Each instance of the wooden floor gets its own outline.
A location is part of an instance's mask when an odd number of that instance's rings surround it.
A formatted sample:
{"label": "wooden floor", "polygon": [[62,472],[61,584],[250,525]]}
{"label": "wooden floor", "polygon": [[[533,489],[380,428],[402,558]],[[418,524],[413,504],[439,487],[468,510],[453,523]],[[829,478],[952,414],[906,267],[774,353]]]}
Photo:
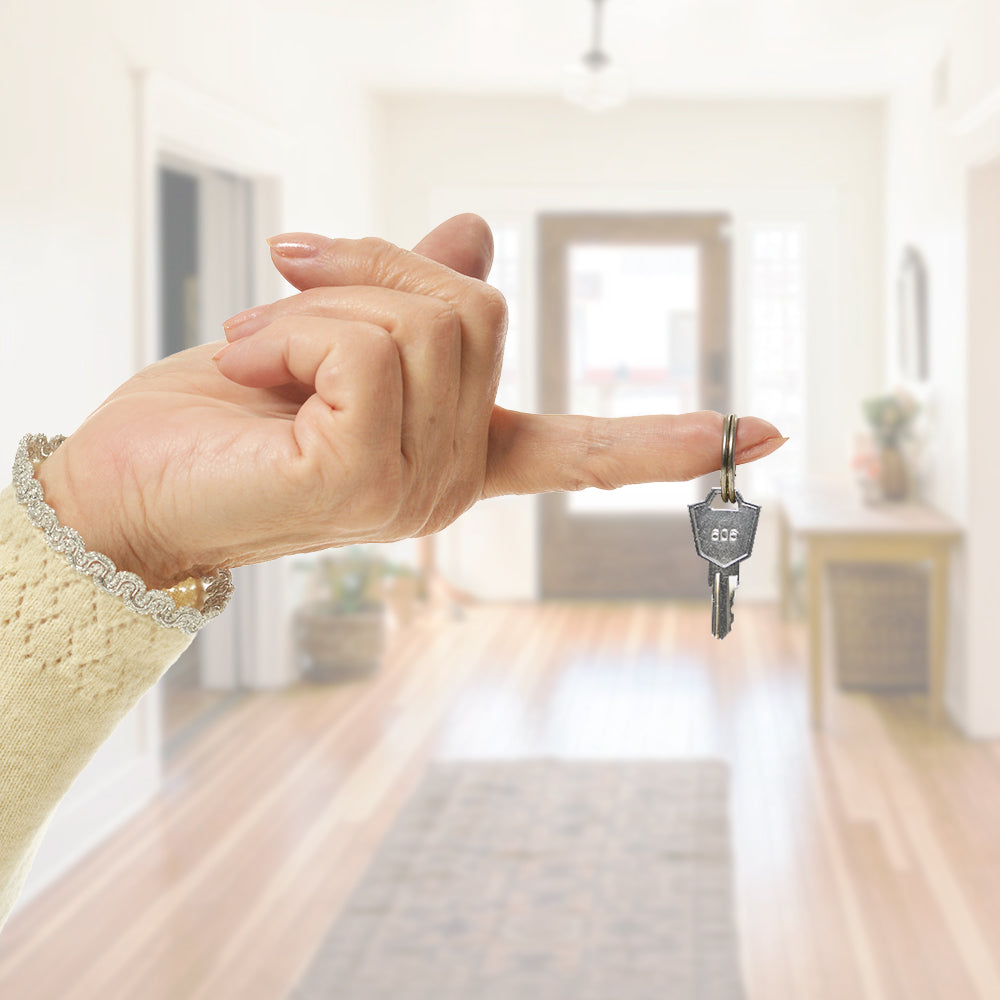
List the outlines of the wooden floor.
{"label": "wooden floor", "polygon": [[743,968],[751,1000],[993,1000],[1000,997],[1000,748],[927,727],[921,699],[831,696],[828,729],[818,736],[807,727],[803,626],[783,624],[771,607],[740,606],[732,635],[722,644],[709,636],[707,607],[701,604],[547,605],[477,608],[461,622],[420,623],[397,635],[387,664],[373,681],[245,697],[170,755],[166,784],[156,802],[61,881],[12,919],[0,940],[0,997],[16,1000],[281,1000],[296,980],[429,757],[558,756],[593,758],[713,756],[729,760],[733,774],[732,819]]}
{"label": "wooden floor", "polygon": [[239,691],[231,691],[206,689],[202,684],[200,665],[200,644],[197,638],[160,681],[161,689],[161,734],[166,754],[172,754],[175,747],[212,723],[222,713],[227,711],[235,701],[243,697]]}

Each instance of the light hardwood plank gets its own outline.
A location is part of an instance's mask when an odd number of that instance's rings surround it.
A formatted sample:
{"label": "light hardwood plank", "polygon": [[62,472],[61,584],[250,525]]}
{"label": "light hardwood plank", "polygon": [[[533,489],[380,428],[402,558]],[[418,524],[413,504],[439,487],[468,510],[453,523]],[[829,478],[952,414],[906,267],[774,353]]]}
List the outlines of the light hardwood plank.
{"label": "light hardwood plank", "polygon": [[148,1000],[278,1000],[288,994],[431,757],[725,758],[732,767],[731,813],[741,953],[750,1000],[995,1000],[1000,988],[1000,746],[966,741],[948,727],[930,726],[921,697],[845,695],[827,688],[825,730],[810,729],[806,628],[782,621],[776,607],[739,605],[734,631],[723,644],[711,638],[706,603],[586,603],[474,607],[461,622],[420,621],[394,638],[384,667],[370,681],[246,696],[170,756],[163,791],[147,809],[11,921],[0,939],[0,996],[35,1000],[129,998]]}

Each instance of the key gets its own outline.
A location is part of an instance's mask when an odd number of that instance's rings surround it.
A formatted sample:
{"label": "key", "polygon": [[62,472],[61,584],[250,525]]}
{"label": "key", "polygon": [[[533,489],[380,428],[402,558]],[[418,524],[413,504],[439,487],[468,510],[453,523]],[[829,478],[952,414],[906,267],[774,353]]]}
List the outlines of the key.
{"label": "key", "polygon": [[744,501],[740,493],[733,490],[737,507],[714,508],[711,503],[723,493],[719,487],[709,491],[705,501],[688,506],[697,554],[708,561],[708,578],[713,597],[712,633],[721,640],[731,631],[733,617],[733,600],[735,589],[739,582],[739,567],[751,554],[761,507]]}

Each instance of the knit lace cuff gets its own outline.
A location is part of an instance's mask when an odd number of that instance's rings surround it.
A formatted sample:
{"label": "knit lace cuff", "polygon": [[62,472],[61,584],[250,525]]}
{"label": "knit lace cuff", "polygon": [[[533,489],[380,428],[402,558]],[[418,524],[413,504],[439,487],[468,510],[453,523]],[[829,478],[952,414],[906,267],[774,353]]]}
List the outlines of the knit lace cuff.
{"label": "knit lace cuff", "polygon": [[86,550],[85,543],[77,531],[61,524],[53,508],[46,503],[41,486],[34,474],[36,465],[52,454],[66,438],[30,434],[23,437],[17,450],[13,470],[13,478],[17,500],[25,506],[29,519],[42,531],[49,546],[64,555],[69,564],[80,573],[90,576],[102,590],[121,599],[127,608],[136,613],[150,617],[160,625],[193,634],[224,610],[234,592],[230,570],[221,570],[200,582],[204,589],[204,603],[201,609],[179,605],[170,591],[148,589],[140,577],[134,573],[117,569],[113,561],[104,554]]}

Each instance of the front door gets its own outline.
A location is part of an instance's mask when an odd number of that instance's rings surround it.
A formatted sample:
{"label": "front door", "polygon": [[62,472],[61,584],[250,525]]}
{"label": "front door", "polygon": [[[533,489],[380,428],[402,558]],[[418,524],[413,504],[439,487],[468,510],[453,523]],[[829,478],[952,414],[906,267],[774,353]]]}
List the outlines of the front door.
{"label": "front door", "polygon": [[[711,409],[726,412],[729,400],[729,350],[730,220],[725,214],[601,215],[552,214],[539,218],[540,278],[540,374],[542,411],[612,417]],[[541,592],[543,597],[684,598],[705,596],[704,564],[695,554],[686,504],[702,499],[717,476],[692,483],[646,484],[609,491],[592,489],[570,494],[549,494],[541,497]]]}

